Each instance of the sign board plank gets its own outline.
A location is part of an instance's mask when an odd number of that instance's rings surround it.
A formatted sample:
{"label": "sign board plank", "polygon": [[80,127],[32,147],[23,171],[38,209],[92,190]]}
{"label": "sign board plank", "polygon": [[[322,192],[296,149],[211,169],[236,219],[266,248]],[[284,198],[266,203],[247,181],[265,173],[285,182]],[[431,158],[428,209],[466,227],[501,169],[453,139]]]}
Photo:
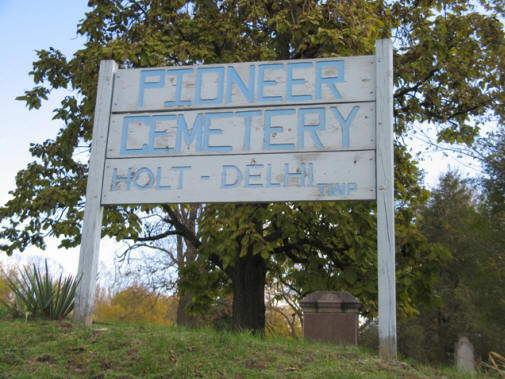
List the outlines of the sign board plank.
{"label": "sign board plank", "polygon": [[362,151],[306,153],[211,156],[196,156],[161,158],[123,159],[108,159],[106,163],[102,196],[102,204],[180,203],[206,202],[297,201],[346,200],[375,199],[375,152],[371,150]]}
{"label": "sign board plank", "polygon": [[357,56],[353,57],[319,59],[227,64],[117,70],[112,108],[113,113],[157,111],[168,111],[176,109],[204,109],[252,107],[273,105],[375,101],[375,56]]}
{"label": "sign board plank", "polygon": [[107,158],[161,156],[245,154],[277,152],[361,150],[375,149],[375,103],[335,104],[334,105],[251,108],[229,111],[187,111],[181,112],[129,114],[113,114],[109,131]]}

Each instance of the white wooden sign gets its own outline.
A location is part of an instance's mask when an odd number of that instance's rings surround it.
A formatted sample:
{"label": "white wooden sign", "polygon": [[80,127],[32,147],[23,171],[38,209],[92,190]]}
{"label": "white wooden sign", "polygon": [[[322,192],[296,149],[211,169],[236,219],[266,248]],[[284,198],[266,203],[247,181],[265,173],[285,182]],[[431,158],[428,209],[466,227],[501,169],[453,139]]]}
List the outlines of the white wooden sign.
{"label": "white wooden sign", "polygon": [[[372,199],[376,198],[375,165],[375,56],[356,57],[290,61],[244,63],[220,65],[118,70],[115,75],[101,203],[108,204],[170,203],[238,201],[242,202],[268,201]],[[351,187],[349,191],[325,190],[326,186],[333,188]],[[227,184],[233,174],[237,176],[237,186]],[[293,180],[295,174],[307,178],[302,181]],[[183,176],[180,186],[173,183]],[[274,182],[273,176],[281,178]]]}
{"label": "white wooden sign", "polygon": [[76,299],[75,320],[90,324],[95,290],[102,211],[104,205],[155,203],[356,200],[377,199],[379,267],[379,331],[381,356],[388,358],[396,358],[396,341],[394,248],[392,93],[392,44],[388,39],[376,42],[376,55],[340,58],[133,69],[118,69],[113,61],[101,62],[79,268],[83,276]]}

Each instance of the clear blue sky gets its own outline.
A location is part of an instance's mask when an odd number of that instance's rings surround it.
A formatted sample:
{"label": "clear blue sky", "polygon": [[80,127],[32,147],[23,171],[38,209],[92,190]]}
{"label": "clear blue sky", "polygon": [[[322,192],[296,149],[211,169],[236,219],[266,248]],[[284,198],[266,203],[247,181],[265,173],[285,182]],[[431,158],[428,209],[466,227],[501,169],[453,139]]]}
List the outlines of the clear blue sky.
{"label": "clear blue sky", "polygon": [[87,10],[87,2],[82,0],[52,0],[48,1],[32,0],[0,0],[0,44],[4,56],[0,60],[0,99],[2,118],[0,144],[3,165],[0,174],[0,203],[4,203],[7,198],[7,191],[14,187],[14,177],[17,171],[23,168],[30,159],[28,150],[30,142],[39,142],[55,135],[60,126],[58,122],[52,121],[52,110],[63,94],[63,90],[57,93],[38,111],[28,111],[23,102],[14,100],[18,96],[23,95],[24,91],[33,88],[32,78],[28,74],[36,57],[35,50],[46,49],[52,46],[59,49],[65,54],[70,55],[82,45],[83,39],[77,38],[76,26]]}
{"label": "clear blue sky", "polygon": [[[24,91],[33,87],[33,80],[28,74],[36,57],[35,50],[53,47],[63,52],[69,58],[84,42],[82,38],[78,38],[76,33],[77,25],[87,10],[87,0],[0,0],[0,44],[3,56],[0,60],[0,108],[2,119],[0,130],[0,204],[4,204],[10,197],[7,192],[14,188],[15,183],[14,179],[17,172],[25,167],[32,159],[28,151],[30,142],[41,142],[48,138],[53,138],[61,126],[60,121],[52,121],[52,112],[65,92],[59,90],[38,110],[28,111],[23,102],[16,101],[15,97],[23,95]],[[75,272],[77,267],[77,248],[70,251],[57,251],[55,241],[51,241],[45,254],[32,248],[28,253],[11,258],[9,262],[26,261],[31,259],[40,260],[40,257],[47,257],[59,263],[69,272]],[[457,165],[454,160],[444,160],[440,154],[429,154],[422,167],[427,170],[426,183],[430,186],[436,184],[440,172],[447,170],[447,164]],[[116,245],[109,242],[102,242],[101,256],[108,265]],[[4,254],[0,254],[0,260],[5,259]]]}
{"label": "clear blue sky", "polygon": [[[84,44],[84,40],[78,37],[76,32],[78,24],[88,9],[86,0],[0,0],[0,45],[3,56],[0,60],[0,109],[2,120],[0,127],[0,204],[4,204],[10,197],[7,193],[15,187],[15,174],[33,160],[28,150],[31,142],[41,142],[49,138],[54,138],[61,125],[61,121],[52,121],[52,111],[57,105],[66,91],[59,91],[53,94],[40,110],[28,111],[23,102],[14,100],[18,96],[23,95],[24,91],[33,88],[33,78],[27,74],[32,70],[32,63],[37,57],[35,51],[52,47],[58,49],[69,57]],[[35,262],[47,257],[53,266],[62,265],[65,271],[73,273],[77,272],[78,249],[64,250],[57,250],[57,241],[50,241],[45,252],[34,249],[6,258],[5,253],[0,252],[0,260],[12,264]],[[101,259],[109,267],[115,245],[105,241],[102,245]]]}

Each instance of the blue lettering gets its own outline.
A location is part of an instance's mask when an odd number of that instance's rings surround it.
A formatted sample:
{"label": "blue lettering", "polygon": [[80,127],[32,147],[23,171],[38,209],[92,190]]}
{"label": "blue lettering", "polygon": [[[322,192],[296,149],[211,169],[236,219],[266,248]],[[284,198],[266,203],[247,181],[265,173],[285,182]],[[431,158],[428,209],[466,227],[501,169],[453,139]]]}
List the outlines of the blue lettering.
{"label": "blue lettering", "polygon": [[353,182],[348,182],[347,185],[347,192],[348,196],[352,191],[357,191],[358,187],[357,183]]}
{"label": "blue lettering", "polygon": [[272,169],[271,164],[267,164],[267,184],[266,186],[270,188],[276,187],[280,187],[280,183],[276,183],[272,182]]}
{"label": "blue lettering", "polygon": [[[242,174],[239,168],[234,165],[223,165],[222,176],[221,184],[221,188],[233,188],[239,185],[242,179]],[[228,183],[227,180],[227,174],[229,170],[234,171],[236,175],[235,179],[232,183]]]}
{"label": "blue lettering", "polygon": [[164,104],[167,107],[172,106],[191,105],[191,101],[187,100],[181,100],[182,87],[183,81],[183,75],[194,72],[192,68],[187,68],[183,69],[170,69],[166,71],[168,76],[174,74],[177,76],[175,101],[165,101]]}
{"label": "blue lettering", "polygon": [[[317,130],[325,130],[325,108],[303,108],[299,110],[298,117],[298,148],[304,148],[304,136],[306,131],[309,132],[317,148],[322,148],[323,146],[317,134]],[[314,125],[305,125],[305,115],[310,113],[314,113],[319,115],[319,123]]]}
{"label": "blue lettering", "polygon": [[[145,167],[138,169],[135,173],[133,179],[133,183],[136,188],[140,190],[146,190],[151,187],[154,182],[154,175],[150,169],[146,167]],[[143,185],[139,184],[138,182],[139,176],[143,174],[144,173],[146,173],[149,178],[149,180]]]}
{"label": "blue lettering", "polygon": [[126,182],[127,187],[127,191],[130,191],[131,185],[131,180],[132,168],[128,168],[128,172],[126,177],[119,177],[117,174],[117,168],[113,168],[112,183],[112,191],[116,191],[118,183],[122,182]]}
{"label": "blue lettering", "polygon": [[329,195],[332,196],[336,195],[337,190],[338,192],[338,194],[341,195],[345,195],[346,189],[346,183],[338,184],[340,183],[334,183],[336,184],[331,183],[329,184],[327,184],[329,192]]}
{"label": "blue lettering", "polygon": [[254,92],[255,70],[255,66],[250,64],[249,69],[249,76],[248,80],[249,88],[247,88],[245,84],[240,77],[233,66],[228,67],[227,85],[226,94],[226,103],[228,104],[232,102],[231,98],[232,94],[232,84],[235,83],[249,104],[254,102]]}
{"label": "blue lettering", "polygon": [[312,95],[292,95],[292,89],[293,85],[297,85],[304,84],[306,81],[302,78],[293,78],[293,68],[313,67],[311,62],[300,62],[298,63],[288,63],[287,71],[286,92],[286,101],[303,101],[312,100]]}
{"label": "blue lettering", "polygon": [[289,184],[289,178],[299,178],[301,183],[301,186],[305,186],[305,165],[303,162],[301,165],[301,170],[299,169],[295,172],[289,172],[289,164],[285,162],[284,169],[285,167],[284,174],[284,187],[287,187]]}
{"label": "blue lettering", "polygon": [[155,185],[156,190],[166,190],[171,188],[170,184],[165,186],[161,185],[161,167],[157,167],[156,182],[156,187]]}
{"label": "blue lettering", "polygon": [[250,179],[259,178],[261,178],[261,174],[251,174],[250,171],[251,168],[262,168],[265,166],[262,164],[249,164],[251,165],[246,165],[245,186],[246,187],[253,188],[258,187],[262,187],[264,186],[260,183],[250,183]]}
{"label": "blue lettering", "polygon": [[[146,88],[162,88],[164,85],[164,74],[165,74],[164,70],[142,70],[140,74],[140,79],[138,99],[138,107],[141,108],[143,107],[144,97],[144,92]],[[158,77],[158,81],[146,81],[146,78],[156,76]]]}
{"label": "blue lettering", "polygon": [[175,115],[156,115],[152,116],[150,126],[149,141],[148,152],[152,154],[161,153],[167,153],[175,151],[173,148],[155,148],[154,146],[155,142],[155,138],[167,136],[166,130],[160,131],[156,130],[156,125],[157,121],[161,121],[177,119]]}
{"label": "blue lettering", "polygon": [[202,143],[202,115],[203,114],[199,113],[194,121],[192,130],[190,132],[183,113],[178,115],[177,123],[176,146],[176,152],[181,152],[182,137],[184,134],[185,140],[187,145],[191,145],[196,137],[196,151],[199,152],[201,151]]}
{"label": "blue lettering", "polygon": [[274,149],[282,150],[287,150],[292,149],[295,147],[293,143],[285,144],[270,144],[270,138],[271,134],[276,133],[280,133],[284,130],[282,126],[271,126],[271,117],[279,115],[287,115],[295,113],[295,109],[284,109],[280,110],[266,110],[265,113],[264,138],[264,150],[276,150]]}
{"label": "blue lettering", "polygon": [[309,182],[309,186],[311,186],[311,188],[314,184],[314,178],[313,167],[313,163],[309,163],[308,165],[309,167],[308,172],[309,170],[308,176]]}
{"label": "blue lettering", "polygon": [[131,149],[127,148],[128,131],[130,123],[134,122],[143,123],[149,126],[151,121],[149,116],[126,116],[123,120],[123,126],[121,140],[120,151],[120,155],[129,155],[146,154],[148,151],[148,145],[144,144],[142,148],[136,149]]}
{"label": "blue lettering", "polygon": [[[195,94],[195,105],[210,105],[221,104],[223,100],[224,76],[224,67],[199,67],[197,73],[196,87]],[[202,81],[204,72],[218,72],[218,89],[217,94],[215,98],[206,99],[202,99],[201,96]]]}
{"label": "blue lettering", "polygon": [[238,116],[246,118],[245,119],[245,123],[244,144],[244,150],[248,151],[250,148],[251,125],[251,119],[253,116],[257,116],[262,114],[262,111],[256,110],[254,111],[242,111],[234,113]]}
{"label": "blue lettering", "polygon": [[174,166],[170,168],[173,170],[175,170],[179,172],[179,176],[178,185],[177,189],[182,189],[183,187],[183,181],[184,171],[189,170],[191,170],[192,166]]}
{"label": "blue lettering", "polygon": [[318,183],[317,185],[319,188],[320,192],[320,196],[324,196],[325,195],[324,190],[327,185],[326,183]]}
{"label": "blue lettering", "polygon": [[274,80],[264,80],[264,74],[265,70],[270,69],[282,69],[284,65],[280,64],[263,64],[259,65],[258,82],[258,101],[263,102],[271,102],[282,101],[282,96],[263,96],[263,91],[264,87],[269,86],[275,86],[278,82]]}
{"label": "blue lettering", "polygon": [[[328,85],[332,93],[336,99],[340,99],[341,95],[335,86],[335,83],[339,83],[344,81],[344,60],[338,60],[334,61],[328,61],[316,62],[316,99],[322,99],[322,84]],[[322,72],[325,67],[338,67],[338,75],[335,77],[323,77]]]}
{"label": "blue lettering", "polygon": [[343,117],[336,107],[332,107],[330,108],[339,122],[342,128],[342,143],[343,147],[349,147],[350,145],[349,129],[352,122],[357,113],[360,108],[359,106],[354,106],[346,119]]}
{"label": "blue lettering", "polygon": [[222,134],[222,129],[210,129],[211,118],[228,118],[233,116],[233,112],[226,112],[222,113],[209,113],[205,114],[204,139],[204,152],[216,152],[231,151],[233,146],[213,146],[209,145],[209,139],[211,135],[218,135]]}
{"label": "blue lettering", "polygon": [[334,196],[338,193],[339,196],[350,195],[354,191],[358,191],[358,184],[354,182],[349,182],[345,183],[318,183],[317,185],[319,188],[321,196],[325,196],[325,189],[329,189],[327,190],[329,196]]}

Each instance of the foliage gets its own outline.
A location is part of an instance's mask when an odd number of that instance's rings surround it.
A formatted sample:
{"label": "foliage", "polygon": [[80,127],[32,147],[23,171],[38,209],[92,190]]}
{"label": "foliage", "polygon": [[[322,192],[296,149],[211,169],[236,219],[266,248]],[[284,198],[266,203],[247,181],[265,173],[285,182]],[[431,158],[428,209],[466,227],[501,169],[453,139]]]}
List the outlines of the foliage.
{"label": "foliage", "polygon": [[[224,268],[234,269],[236,256],[245,256],[247,246],[262,256],[267,263],[270,281],[280,280],[296,291],[295,301],[315,290],[347,290],[364,302],[364,316],[371,318],[377,314],[377,273],[376,220],[371,203],[326,203],[281,203],[253,206],[231,205],[208,206],[198,225],[203,243],[200,252],[204,255],[218,253],[223,262]],[[416,303],[431,302],[431,286],[436,277],[436,265],[445,258],[436,247],[431,247],[426,240],[416,229],[416,223],[409,222],[415,213],[415,208],[398,210],[397,219],[398,262],[397,283],[399,314],[402,319],[416,312]],[[224,279],[213,281],[201,275],[198,282],[188,283],[196,293],[201,292],[198,283],[207,288],[214,283],[220,286]],[[220,230],[219,235],[214,234],[214,230]],[[215,277],[219,271],[211,271]]]}
{"label": "foliage", "polygon": [[[0,305],[5,302],[7,302],[12,294],[12,292],[9,287],[9,283],[7,278],[12,278],[15,274],[14,269],[4,267],[0,261]],[[0,317],[7,316],[10,314],[5,307],[0,306]]]}
{"label": "foliage", "polygon": [[30,268],[26,267],[14,277],[6,277],[9,289],[13,292],[13,299],[2,302],[12,316],[25,318],[32,317],[42,317],[55,320],[62,320],[73,310],[75,293],[79,280],[75,280],[71,275],[64,278],[60,275],[57,281],[50,276],[46,259],[45,264],[45,273],[42,273],[38,267],[34,265]]}
{"label": "foliage", "polygon": [[[168,294],[176,292],[178,297],[176,323],[181,326],[191,326],[196,323],[194,317],[188,314],[187,307],[191,302],[191,294],[183,289],[180,278],[183,274],[182,268],[193,263],[198,263],[198,254],[195,247],[190,240],[168,226],[168,215],[154,211],[144,217],[144,236],[132,241],[125,241],[128,247],[119,257],[119,262],[128,264],[124,277],[134,277],[136,282],[143,283],[156,292]],[[170,217],[177,225],[181,225],[189,234],[194,235],[197,227],[197,218],[204,206],[198,204],[178,204],[171,207],[165,206],[170,213]]]}
{"label": "foliage", "polygon": [[487,205],[479,200],[465,182],[455,174],[450,172],[440,179],[440,184],[434,191],[429,204],[420,214],[422,224],[421,231],[451,257],[448,261],[442,263],[437,271],[438,279],[434,286],[438,302],[420,307],[420,312],[418,316],[399,325],[399,350],[406,355],[422,360],[449,362],[453,359],[454,344],[460,335],[466,335],[474,345],[477,356],[486,361],[489,351],[505,352],[505,344],[502,337],[505,331],[503,323],[505,311],[505,302],[503,296],[503,289],[505,285],[505,242],[501,225],[487,209]]}
{"label": "foliage", "polygon": [[500,129],[492,133],[479,141],[478,147],[483,158],[483,166],[485,174],[481,181],[486,202],[491,212],[498,216],[503,220],[503,215],[505,215],[505,129],[502,125]]}
{"label": "foliage", "polygon": [[299,319],[289,306],[276,305],[276,306],[266,307],[266,332],[267,336],[279,336],[295,338],[302,338],[302,326]]}
{"label": "foliage", "polygon": [[[0,372],[7,377],[67,377],[71,378],[116,377],[130,377],[134,378],[157,377],[192,378],[198,377],[215,378],[221,377],[228,378],[282,378],[286,377],[313,378],[469,378],[454,368],[425,366],[412,362],[386,362],[371,354],[354,347],[346,347],[280,338],[257,338],[248,333],[234,334],[203,329],[192,330],[156,325],[144,325],[119,323],[109,324],[95,324],[92,329],[82,328],[68,322],[42,322],[0,321]],[[478,374],[475,378],[485,378],[489,376]]]}
{"label": "foliage", "polygon": [[489,368],[498,372],[501,377],[505,376],[505,357],[495,352],[490,352],[488,356],[491,364],[485,364],[485,366]]}
{"label": "foliage", "polygon": [[166,297],[162,295],[157,295],[147,289],[144,286],[135,284],[111,296],[107,296],[102,289],[101,294],[95,302],[95,320],[102,322],[121,321],[162,324],[166,325],[170,325],[174,323],[177,303],[175,299]]}
{"label": "foliage", "polygon": [[5,268],[0,261],[0,301],[4,302],[8,300],[12,292],[9,286],[9,283],[8,278],[12,278],[11,279],[15,276],[16,272],[13,268]]}
{"label": "foliage", "polygon": [[231,330],[232,326],[232,312],[233,310],[232,297],[230,295],[222,297],[217,297],[209,311],[204,314],[198,313],[198,320],[201,320],[201,326],[211,327],[217,330]]}
{"label": "foliage", "polygon": [[[168,297],[156,293],[141,284],[133,284],[115,293],[98,287],[95,303],[94,322],[132,322],[146,324],[173,325],[176,320],[176,311],[179,305],[179,299],[175,297]],[[294,318],[293,310],[280,304],[271,297],[266,306],[266,317],[267,335],[301,337],[301,327],[300,318]],[[216,299],[206,312],[196,319],[193,327],[210,327],[219,330],[231,330],[232,296],[225,297]]]}
{"label": "foliage", "polygon": [[276,335],[289,336],[293,338],[300,338],[302,335],[302,322],[303,316],[301,308],[295,300],[296,292],[278,281],[277,282],[268,284],[265,289],[266,297],[266,330],[267,334]]}
{"label": "foliage", "polygon": [[[19,97],[30,109],[39,107],[55,88],[73,89],[76,93],[64,99],[54,116],[63,125],[55,139],[32,145],[30,150],[35,160],[17,175],[13,198],[0,208],[0,248],[10,254],[32,245],[44,248],[46,235],[60,237],[63,248],[79,245],[87,167],[74,154],[90,144],[99,64],[100,59],[113,59],[123,68],[373,54],[375,39],[392,36],[395,48],[395,180],[397,247],[398,302],[401,317],[415,314],[418,302],[432,302],[433,267],[444,258],[444,251],[431,245],[417,229],[417,211],[428,196],[420,186],[421,175],[405,146],[404,139],[420,123],[430,123],[437,127],[439,142],[472,144],[482,123],[493,117],[502,123],[505,119],[504,102],[505,45],[502,18],[504,13],[503,0],[471,2],[465,0],[397,1],[233,0],[127,0],[91,0],[89,11],[78,27],[78,33],[86,38],[85,46],[68,58],[55,48],[40,51],[31,71],[36,86]],[[104,235],[147,242],[162,238],[175,230],[202,250],[200,265],[190,264],[199,283],[186,282],[195,286],[192,295],[197,304],[210,304],[219,292],[213,284],[228,283],[234,292],[234,301],[245,297],[236,268],[263,268],[256,276],[261,285],[267,274],[295,287],[301,296],[314,289],[349,290],[364,302],[366,316],[373,317],[377,313],[375,211],[373,202],[207,206],[202,212],[197,237],[178,223],[169,206],[111,207],[106,209],[102,231]],[[152,233],[142,215],[161,214],[167,225],[159,233]],[[239,307],[235,311],[250,312]],[[246,265],[256,259],[256,265]]]}

